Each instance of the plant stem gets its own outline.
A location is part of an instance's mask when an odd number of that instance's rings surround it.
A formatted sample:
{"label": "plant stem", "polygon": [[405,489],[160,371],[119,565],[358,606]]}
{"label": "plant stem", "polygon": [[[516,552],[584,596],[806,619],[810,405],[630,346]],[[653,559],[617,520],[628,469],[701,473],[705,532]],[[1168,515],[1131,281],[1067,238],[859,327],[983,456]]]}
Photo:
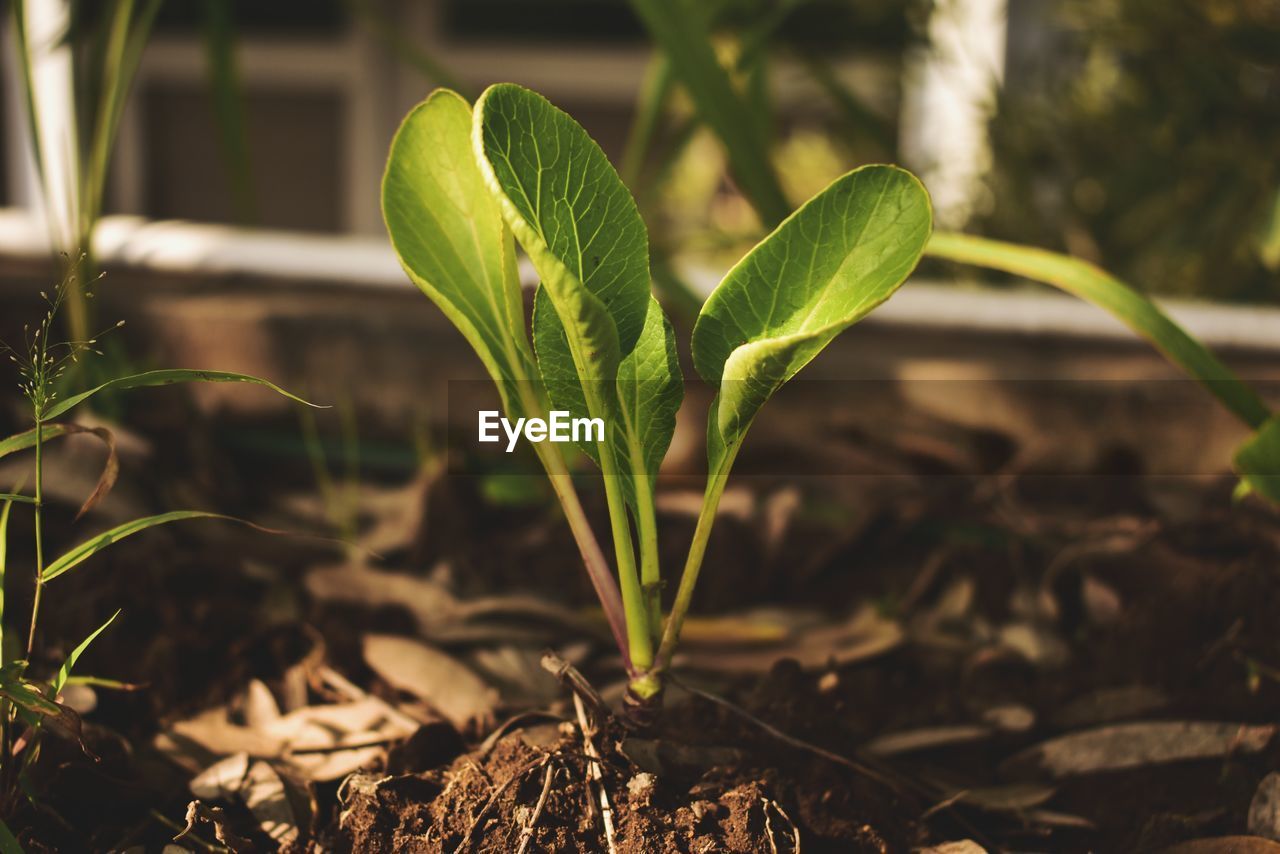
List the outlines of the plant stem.
{"label": "plant stem", "polygon": [[637,508],[635,515],[639,540],[641,584],[647,613],[648,631],[655,642],[660,640],[662,630],[661,585],[661,572],[658,537],[652,480],[648,474],[637,473],[634,477],[635,501]]}
{"label": "plant stem", "polygon": [[637,569],[634,547],[631,538],[630,526],[615,460],[609,447],[603,441],[600,445],[600,466],[604,482],[618,569],[618,574],[626,620],[628,644],[632,666],[639,673],[647,671],[653,663],[653,647],[646,607]]}
{"label": "plant stem", "polygon": [[26,652],[26,657],[29,661],[35,646],[38,620],[44,586],[43,518],[43,413],[38,407],[35,421],[34,532],[36,555],[35,589]]}
{"label": "plant stem", "polygon": [[618,586],[611,569],[586,516],[562,457],[549,443],[538,443],[535,447],[567,520],[588,573],[628,672],[633,672],[629,651],[626,614]]}
{"label": "plant stem", "polygon": [[720,463],[708,476],[708,481],[693,538],[677,592],[655,660],[653,673],[661,673],[669,667],[677,645],[682,627],[690,607],[721,498],[728,480],[728,474],[741,443],[741,438],[730,447],[726,449]]}

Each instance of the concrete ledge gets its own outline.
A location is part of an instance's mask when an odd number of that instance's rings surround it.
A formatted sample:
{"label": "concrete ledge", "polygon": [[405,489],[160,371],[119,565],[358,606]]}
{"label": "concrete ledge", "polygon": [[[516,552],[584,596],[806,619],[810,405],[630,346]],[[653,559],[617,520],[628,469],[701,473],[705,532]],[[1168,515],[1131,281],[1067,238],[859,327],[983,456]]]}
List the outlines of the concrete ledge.
{"label": "concrete ledge", "polygon": [[[266,284],[279,279],[358,291],[408,288],[408,281],[384,238],[361,236],[328,236],[171,221],[149,221],[138,217],[116,216],[104,218],[94,244],[100,262],[156,272],[256,278]],[[1038,286],[999,288],[916,279],[866,320],[867,325],[904,326],[942,330],[1131,341],[1134,334],[1104,311],[1075,298]],[[1193,335],[1214,348],[1280,353],[1280,307],[1225,305],[1182,300],[1160,300],[1161,305]],[[45,257],[49,251],[43,224],[22,209],[0,209],[0,255],[30,259]],[[718,271],[696,270],[687,273],[695,289],[708,294],[720,279]],[[534,273],[526,264],[523,275],[531,283]]]}

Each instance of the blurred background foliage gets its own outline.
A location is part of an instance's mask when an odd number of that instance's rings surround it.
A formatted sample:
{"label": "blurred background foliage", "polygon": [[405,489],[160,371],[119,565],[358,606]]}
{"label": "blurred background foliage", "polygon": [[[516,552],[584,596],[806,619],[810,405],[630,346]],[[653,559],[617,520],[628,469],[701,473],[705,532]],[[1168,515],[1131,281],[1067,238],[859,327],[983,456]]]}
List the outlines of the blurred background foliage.
{"label": "blurred background foliage", "polygon": [[1150,292],[1273,302],[1280,294],[1280,4],[1274,0],[1025,0],[1011,3],[1007,74],[990,127],[994,159],[987,210],[974,225],[989,235],[1065,251],[1092,260]]}

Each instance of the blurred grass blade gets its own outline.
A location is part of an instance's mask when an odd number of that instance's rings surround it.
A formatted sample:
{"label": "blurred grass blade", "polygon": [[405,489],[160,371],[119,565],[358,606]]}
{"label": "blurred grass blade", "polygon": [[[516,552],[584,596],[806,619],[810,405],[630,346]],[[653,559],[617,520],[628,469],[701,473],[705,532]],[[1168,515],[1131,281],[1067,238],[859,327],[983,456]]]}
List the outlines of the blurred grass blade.
{"label": "blurred grass blade", "polygon": [[0,819],[0,854],[24,854],[24,850],[5,822]]}
{"label": "blurred grass blade", "polygon": [[635,112],[619,170],[620,176],[625,184],[634,190],[640,178],[660,120],[672,89],[673,78],[670,63],[664,56],[658,55],[651,60],[638,96]]}
{"label": "blurred grass blade", "polygon": [[392,21],[368,0],[344,0],[353,18],[364,22],[373,34],[382,40],[388,48],[404,62],[414,68],[430,82],[442,87],[454,90],[470,101],[475,97],[471,87],[467,86],[460,77],[422,47],[404,35],[404,31],[398,22]]}
{"label": "blurred grass blade", "polygon": [[117,378],[103,383],[89,390],[72,396],[50,407],[44,414],[44,418],[55,419],[97,394],[109,389],[126,389],[166,385],[189,382],[233,382],[254,384],[265,387],[293,401],[317,408],[327,408],[309,402],[264,379],[249,375],[231,372],[187,369],[161,369]]}
{"label": "blurred grass blade", "polygon": [[66,681],[66,685],[78,685],[124,692],[138,691],[146,687],[146,683],[132,683],[90,675],[80,676],[71,675]]}
{"label": "blurred grass blade", "polygon": [[[3,511],[7,522],[8,508],[8,504],[13,502],[35,504],[34,497],[19,494],[9,493],[0,493],[0,501],[4,501],[6,505]],[[3,556],[3,548],[0,546],[0,556]]]}
{"label": "blurred grass blade", "polygon": [[791,209],[769,158],[767,141],[760,132],[760,124],[747,103],[735,89],[728,74],[717,58],[704,9],[680,0],[631,0],[632,6],[670,62],[673,70],[695,103],[700,117],[724,143],[735,180],[768,227],[775,226],[789,215]]}
{"label": "blurred grass blade", "polygon": [[46,186],[47,176],[42,147],[40,143],[40,115],[35,96],[33,65],[27,27],[25,0],[12,0],[10,6],[12,14],[12,24],[17,54],[17,64],[27,121],[27,129],[34,163],[41,188]]}
{"label": "blurred grass blade", "polygon": [[896,140],[892,125],[863,103],[838,76],[828,60],[819,55],[801,53],[797,54],[809,75],[823,90],[840,112],[844,120],[853,130],[865,134],[874,144],[887,153],[893,153],[896,149]]}
{"label": "blurred grass blade", "polygon": [[1236,470],[1249,490],[1255,492],[1273,502],[1280,503],[1280,417],[1272,417],[1250,439],[1243,443],[1236,453],[1234,461]]}
{"label": "blurred grass blade", "polygon": [[119,617],[121,610],[117,609],[111,617],[83,640],[80,644],[75,647],[61,666],[53,682],[53,695],[56,699],[69,679],[73,668],[81,656],[96,638]]}
{"label": "blurred grass blade", "polygon": [[142,531],[161,525],[179,521],[195,519],[215,519],[257,526],[238,518],[213,512],[184,510],[174,511],[133,520],[117,526],[92,538],[77,546],[46,566],[42,578],[47,582],[72,569],[91,557],[117,542]]}
{"label": "blurred grass blade", "polygon": [[1280,272],[1280,190],[1277,190],[1270,212],[1258,235],[1257,242],[1257,250],[1260,258],[1267,269],[1273,272]]}
{"label": "blurred grass blade", "polygon": [[1088,262],[1040,249],[955,233],[934,233],[925,255],[1005,272],[1055,286],[1106,310],[1152,344],[1169,360],[1208,388],[1230,411],[1255,430],[1261,428],[1271,413],[1254,390],[1237,377],[1200,343],[1192,337],[1150,300],[1124,283]]}
{"label": "blurred grass blade", "polygon": [[203,28],[208,78],[221,151],[229,178],[235,215],[240,224],[255,224],[258,220],[256,200],[254,194],[247,123],[242,89],[236,63],[234,29],[231,4],[228,0],[206,0]]}

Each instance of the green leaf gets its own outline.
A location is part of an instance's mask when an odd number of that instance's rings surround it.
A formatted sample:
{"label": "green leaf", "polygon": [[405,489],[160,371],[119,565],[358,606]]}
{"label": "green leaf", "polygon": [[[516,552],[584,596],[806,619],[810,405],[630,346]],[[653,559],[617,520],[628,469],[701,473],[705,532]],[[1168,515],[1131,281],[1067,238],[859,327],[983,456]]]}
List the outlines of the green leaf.
{"label": "green leaf", "polygon": [[[635,508],[633,474],[656,476],[674,433],[676,413],[683,398],[683,381],[678,360],[674,330],[657,300],[651,296],[645,325],[635,347],[619,363],[613,389],[607,389],[601,380],[591,380],[597,395],[610,396],[615,400],[613,417],[606,422],[613,433],[606,444],[614,451],[618,472],[624,482],[628,502]],[[565,329],[559,322],[545,290],[540,287],[535,303],[534,326],[540,364],[550,397],[556,408],[568,411],[575,417],[584,417],[588,412],[584,391],[568,352]],[[599,446],[589,442],[578,442],[579,446],[599,465]]]}
{"label": "green leaf", "polygon": [[761,242],[732,269],[705,303],[693,333],[693,359],[700,376],[720,390],[711,420],[720,437],[711,436],[713,472],[731,456],[761,405],[840,333],[892,295],[916,266],[932,226],[931,204],[923,185],[907,171],[891,166],[867,166],[844,175],[804,205]]}
{"label": "green leaf", "polygon": [[1241,445],[1235,456],[1235,467],[1248,489],[1274,502],[1280,503],[1280,417],[1272,417],[1248,440]]}
{"label": "green leaf", "polygon": [[521,292],[511,237],[477,167],[471,144],[472,112],[466,100],[450,90],[437,90],[409,113],[394,138],[382,184],[382,212],[392,244],[410,279],[432,300],[467,339],[498,386],[508,417],[517,417],[528,412],[519,402],[533,373],[533,358],[526,336]]}
{"label": "green leaf", "polygon": [[37,684],[21,679],[16,679],[0,683],[0,695],[22,708],[41,715],[59,715],[61,710],[58,704],[44,696]]}
{"label": "green leaf", "polygon": [[487,89],[475,106],[473,137],[476,156],[488,186],[500,203],[503,216],[530,257],[561,320],[590,361],[591,371],[579,362],[579,376],[612,380],[618,359],[633,349],[644,325],[650,292],[647,234],[634,200],[596,142],[571,118],[540,95],[513,84],[498,84]]}
{"label": "green leaf", "polygon": [[296,402],[317,408],[324,408],[311,403],[266,380],[249,375],[231,372],[187,369],[161,369],[112,379],[84,392],[74,395],[51,406],[42,416],[47,419],[55,419],[97,394],[108,389],[126,389],[166,385],[189,382],[244,383],[262,386]]}
{"label": "green leaf", "polygon": [[74,648],[58,671],[53,682],[53,695],[55,699],[60,693],[70,677],[73,668],[81,656],[96,638],[119,617],[121,612],[119,608],[108,620],[84,639],[78,646]]}
{"label": "green leaf", "polygon": [[[584,381],[579,376],[568,338],[568,334],[556,311],[546,287],[540,284],[535,293],[532,327],[538,366],[552,409],[567,411],[574,418],[592,417],[594,411],[588,404],[588,393],[596,400],[607,400],[607,415],[595,414],[606,418],[606,424],[615,425],[617,420],[614,416],[616,402],[609,396],[601,396],[610,388],[607,380],[595,376],[585,381],[590,387],[584,389]],[[596,464],[600,466],[600,445],[593,441],[581,441],[576,443]],[[609,330],[613,328],[603,312],[594,314]],[[608,331],[601,333],[608,339]]]}
{"label": "green leaf", "polygon": [[645,325],[635,347],[620,363],[617,376],[618,422],[626,438],[630,465],[621,470],[633,475],[656,476],[668,449],[675,429],[677,411],[683,398],[683,380],[678,359],[674,330],[657,300],[651,297]]}
{"label": "green leaf", "polygon": [[46,566],[43,575],[43,580],[47,582],[72,569],[84,561],[113,544],[132,535],[156,526],[173,522],[191,519],[217,519],[253,525],[238,518],[213,512],[184,510],[165,513],[137,519],[121,524],[82,543],[64,554]]}
{"label": "green leaf", "polygon": [[7,493],[0,493],[0,501],[6,502],[5,512],[7,516],[7,505],[12,502],[35,504],[34,497],[19,494]]}
{"label": "green leaf", "polygon": [[[32,429],[0,439],[0,458],[24,450],[34,447],[36,443],[36,429]],[[78,432],[76,425],[60,424],[45,424],[41,431],[44,442],[74,432]]]}
{"label": "green leaf", "polygon": [[1040,249],[954,233],[935,233],[926,249],[928,255],[962,263],[997,270],[1052,285],[1106,310],[1156,347],[1167,359],[1204,385],[1231,411],[1253,429],[1260,429],[1271,413],[1253,389],[1241,381],[1209,351],[1171,319],[1153,302],[1126,284],[1088,262]]}

